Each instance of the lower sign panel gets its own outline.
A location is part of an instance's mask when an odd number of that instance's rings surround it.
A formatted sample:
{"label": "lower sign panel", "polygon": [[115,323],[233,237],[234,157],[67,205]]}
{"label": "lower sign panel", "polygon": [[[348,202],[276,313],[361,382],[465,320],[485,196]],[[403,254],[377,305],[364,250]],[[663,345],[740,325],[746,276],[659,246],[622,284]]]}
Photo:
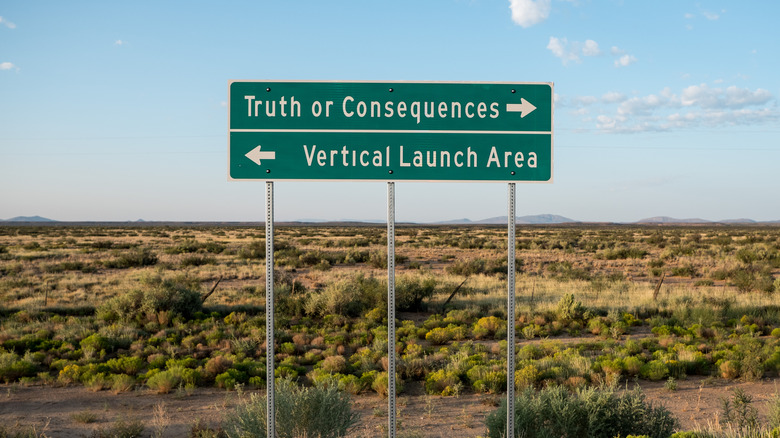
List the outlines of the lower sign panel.
{"label": "lower sign panel", "polygon": [[552,133],[526,134],[447,133],[305,132],[230,132],[229,175],[233,180],[343,180],[398,181],[479,181],[502,182],[552,182]]}

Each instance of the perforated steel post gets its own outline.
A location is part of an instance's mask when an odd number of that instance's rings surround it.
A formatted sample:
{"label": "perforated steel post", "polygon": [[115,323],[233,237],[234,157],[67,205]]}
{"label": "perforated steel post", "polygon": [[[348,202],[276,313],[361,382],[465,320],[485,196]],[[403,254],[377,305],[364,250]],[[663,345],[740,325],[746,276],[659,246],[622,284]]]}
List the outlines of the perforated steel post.
{"label": "perforated steel post", "polygon": [[396,330],[395,323],[395,197],[394,182],[388,182],[388,208],[387,231],[388,261],[387,260],[388,272],[388,388],[388,438],[396,438],[396,367],[395,334]]}
{"label": "perforated steel post", "polygon": [[266,248],[266,355],[267,376],[266,378],[267,384],[267,405],[266,409],[267,415],[266,421],[268,438],[275,438],[275,400],[274,395],[275,391],[274,380],[274,274],[274,218],[273,209],[274,205],[273,194],[273,182],[266,182],[266,221],[265,226]]}
{"label": "perforated steel post", "polygon": [[515,206],[515,183],[508,183],[508,238],[507,243],[508,247],[507,298],[507,407],[506,437],[514,437],[514,416],[515,396],[514,385],[515,363],[515,237],[516,229]]}

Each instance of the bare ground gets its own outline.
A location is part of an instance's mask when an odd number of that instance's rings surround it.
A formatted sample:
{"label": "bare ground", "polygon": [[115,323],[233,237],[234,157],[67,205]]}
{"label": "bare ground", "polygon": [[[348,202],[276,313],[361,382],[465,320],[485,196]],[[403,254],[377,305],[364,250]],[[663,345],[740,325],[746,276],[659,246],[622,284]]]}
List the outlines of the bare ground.
{"label": "bare ground", "polygon": [[[23,386],[17,385],[0,385],[0,423],[12,430],[30,426],[52,438],[89,436],[97,429],[110,427],[118,420],[137,420],[144,424],[146,437],[161,431],[164,437],[180,437],[188,435],[194,423],[199,420],[213,427],[219,426],[221,419],[240,402],[238,393],[211,388],[199,388],[187,393],[181,392],[161,395],[145,390],[116,394],[107,391],[93,392],[81,387]],[[399,396],[397,403],[399,437],[407,433],[415,436],[455,438],[485,435],[484,418],[496,408],[500,396],[480,394],[466,394],[459,397],[424,396],[420,382],[412,382],[407,387],[406,393]],[[666,389],[663,382],[639,382],[650,402],[665,405],[680,421],[682,430],[715,425],[721,412],[721,399],[730,396],[733,387],[739,387],[751,396],[762,420],[766,420],[768,400],[778,391],[779,379],[766,379],[755,382],[740,382],[694,377],[679,382],[676,392]],[[354,399],[354,407],[361,415],[360,422],[350,435],[357,437],[383,436],[387,426],[387,401],[376,395],[362,395]],[[94,422],[84,423],[85,412],[94,418]]]}

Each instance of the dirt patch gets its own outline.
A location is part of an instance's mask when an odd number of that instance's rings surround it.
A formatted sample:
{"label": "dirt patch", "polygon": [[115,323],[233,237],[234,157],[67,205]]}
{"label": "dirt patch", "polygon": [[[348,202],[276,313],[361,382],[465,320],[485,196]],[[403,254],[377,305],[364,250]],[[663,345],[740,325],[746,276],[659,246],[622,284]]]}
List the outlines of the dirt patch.
{"label": "dirt patch", "polygon": [[[187,393],[181,392],[161,395],[145,390],[116,394],[106,391],[92,392],[82,387],[58,387],[2,385],[0,389],[0,423],[12,428],[32,426],[50,438],[89,436],[95,429],[111,427],[117,420],[140,421],[145,427],[146,436],[164,430],[163,437],[186,437],[197,420],[214,427],[240,402],[238,393],[209,388],[199,388]],[[503,395],[467,394],[456,397],[429,396],[424,394],[421,382],[409,382],[405,393],[397,398],[398,428],[399,434],[408,433],[418,436],[455,438],[485,435],[484,418],[496,408]],[[671,391],[665,388],[665,382],[639,382],[649,401],[665,406],[679,419],[682,431],[716,424],[722,412],[722,398],[731,397],[733,387],[738,387],[753,397],[753,405],[758,409],[760,421],[767,421],[767,402],[778,390],[779,379],[766,379],[755,382],[739,382],[693,377],[677,382],[677,390]],[[380,437],[387,429],[387,400],[371,393],[354,398],[354,409],[361,414],[360,422],[350,435],[356,437]],[[78,414],[90,413],[95,422],[84,423]]]}

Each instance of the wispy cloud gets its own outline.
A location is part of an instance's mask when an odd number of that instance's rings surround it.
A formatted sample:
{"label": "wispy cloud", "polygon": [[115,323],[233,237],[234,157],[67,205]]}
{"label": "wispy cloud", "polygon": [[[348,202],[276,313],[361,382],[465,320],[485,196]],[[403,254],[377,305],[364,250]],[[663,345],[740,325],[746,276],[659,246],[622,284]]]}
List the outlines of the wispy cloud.
{"label": "wispy cloud", "polygon": [[613,99],[613,93],[604,94],[601,101],[605,103],[615,103],[613,114],[609,114],[609,104],[596,119],[597,129],[607,132],[629,132],[664,131],[705,126],[753,125],[775,120],[780,118],[776,105],[770,105],[777,99],[770,91],[759,88],[754,90],[732,86],[722,88],[701,84],[686,87],[676,93],[669,88],[665,88],[658,93],[624,99]]}
{"label": "wispy cloud", "polygon": [[[687,86],[677,92],[667,87],[658,92],[642,96],[628,97],[622,93],[614,91],[608,92],[598,98],[591,96],[581,96],[570,98],[559,98],[555,105],[574,108],[571,114],[582,116],[581,122],[587,124],[595,123],[596,130],[607,133],[628,133],[677,130],[698,127],[717,127],[741,125],[753,125],[780,120],[780,113],[775,103],[777,99],[770,91],[761,88],[751,89],[734,86],[716,87],[706,84]],[[598,114],[593,118],[592,113]]]}
{"label": "wispy cloud", "polygon": [[546,48],[551,51],[552,54],[560,59],[565,66],[570,62],[581,63],[581,57],[589,57],[598,56],[602,53],[597,42],[589,39],[584,42],[575,41],[569,42],[567,38],[550,37],[548,44]]}
{"label": "wispy cloud", "polygon": [[126,41],[119,39],[117,39],[114,43],[114,45],[119,46],[127,45],[128,43]]}
{"label": "wispy cloud", "polygon": [[0,24],[1,24],[10,29],[14,29],[16,28],[16,24],[1,16],[0,17]]}
{"label": "wispy cloud", "polygon": [[14,70],[19,71],[19,67],[18,67],[14,64],[11,62],[3,62],[1,63],[0,64],[0,70]]}
{"label": "wispy cloud", "polygon": [[547,19],[549,15],[551,7],[551,0],[509,0],[512,20],[517,24],[525,28],[535,25]]}
{"label": "wispy cloud", "polygon": [[626,54],[619,57],[619,58],[614,61],[614,66],[617,67],[626,67],[636,62],[638,60],[632,55]]}
{"label": "wispy cloud", "polygon": [[[583,42],[575,41],[569,42],[567,38],[550,37],[548,44],[546,48],[555,56],[561,60],[564,66],[568,65],[571,62],[578,63],[582,62],[582,57],[595,57],[600,56],[604,53],[596,41],[589,39]],[[633,55],[627,54],[625,50],[621,49],[616,46],[612,46],[609,51],[609,55],[617,57],[614,62],[614,67],[626,67],[636,62],[637,58]]]}

